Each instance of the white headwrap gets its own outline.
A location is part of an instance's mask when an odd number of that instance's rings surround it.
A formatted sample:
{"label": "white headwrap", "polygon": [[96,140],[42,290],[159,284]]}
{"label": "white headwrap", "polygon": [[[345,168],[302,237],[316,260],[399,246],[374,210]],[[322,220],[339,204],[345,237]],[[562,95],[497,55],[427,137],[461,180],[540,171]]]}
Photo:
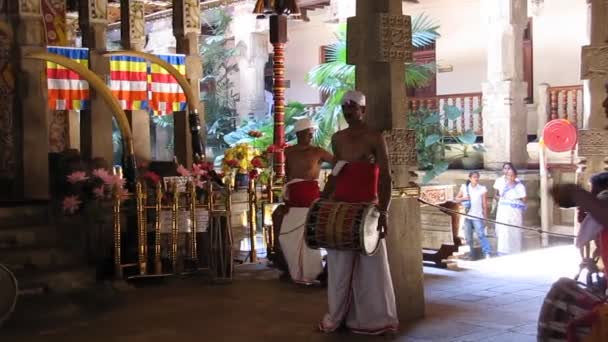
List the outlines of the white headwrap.
{"label": "white headwrap", "polygon": [[366,99],[364,94],[358,91],[357,91],[352,90],[347,92],[344,96],[342,100],[342,105],[344,105],[350,102],[356,103],[360,106],[365,106],[366,104]]}

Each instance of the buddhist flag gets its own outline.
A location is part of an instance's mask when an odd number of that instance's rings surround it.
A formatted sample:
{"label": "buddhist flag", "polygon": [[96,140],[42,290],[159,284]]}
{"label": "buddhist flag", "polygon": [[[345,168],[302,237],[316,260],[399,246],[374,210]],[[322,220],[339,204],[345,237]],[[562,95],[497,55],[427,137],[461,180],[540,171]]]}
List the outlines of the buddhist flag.
{"label": "buddhist flag", "polygon": [[[52,62],[47,62],[48,105],[53,110],[80,110],[88,108],[89,96],[89,83],[84,80],[75,72],[57,64]],[[82,48],[52,47],[47,47],[48,52],[64,56],[88,67],[88,49]]]}
{"label": "buddhist flag", "polygon": [[110,59],[110,87],[112,92],[120,102],[122,109],[127,110],[139,110],[148,108],[148,85],[147,64],[145,60],[139,57],[123,56],[112,56]]}
{"label": "buddhist flag", "polygon": [[[157,64],[152,64],[150,68],[150,77],[151,109],[158,115],[170,114],[175,111],[182,111],[186,109],[186,96],[177,82],[175,78]],[[172,65],[183,75],[185,75],[185,55],[180,55],[173,54],[169,55],[159,55],[157,56]]]}

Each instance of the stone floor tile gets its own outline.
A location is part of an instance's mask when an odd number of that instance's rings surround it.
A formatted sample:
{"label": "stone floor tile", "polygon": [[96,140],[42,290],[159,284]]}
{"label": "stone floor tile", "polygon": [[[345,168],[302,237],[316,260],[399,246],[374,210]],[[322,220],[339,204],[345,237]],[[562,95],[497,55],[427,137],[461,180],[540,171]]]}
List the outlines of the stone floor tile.
{"label": "stone floor tile", "polygon": [[480,332],[485,331],[487,328],[471,324],[449,320],[440,320],[431,319],[419,322],[415,326],[407,328],[405,331],[406,336],[417,338],[428,339],[435,341],[447,340],[461,336],[469,335]]}
{"label": "stone floor tile", "polygon": [[521,326],[510,329],[508,331],[512,332],[534,336],[536,336],[538,331],[538,328],[536,323],[529,323],[531,324],[526,324]]}
{"label": "stone floor tile", "polygon": [[449,297],[450,299],[459,301],[468,302],[476,302],[485,299],[489,298],[490,297],[474,295],[470,294],[464,294],[462,295],[455,296],[453,297]]}
{"label": "stone floor tile", "polygon": [[508,332],[506,333],[479,340],[479,342],[536,342],[537,340],[536,336],[534,336],[523,334]]}

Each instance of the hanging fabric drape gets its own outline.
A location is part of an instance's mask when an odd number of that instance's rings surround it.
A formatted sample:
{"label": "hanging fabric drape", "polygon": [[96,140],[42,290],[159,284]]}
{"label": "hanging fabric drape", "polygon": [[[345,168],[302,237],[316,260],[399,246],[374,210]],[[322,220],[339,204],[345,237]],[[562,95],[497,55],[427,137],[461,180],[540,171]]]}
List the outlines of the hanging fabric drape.
{"label": "hanging fabric drape", "polygon": [[[150,95],[150,106],[156,115],[161,115],[170,114],[175,111],[184,111],[187,107],[186,97],[183,91],[173,76],[156,64],[151,64],[149,73]],[[175,67],[181,73],[185,76],[185,55],[170,54],[172,55],[156,55]]]}
{"label": "hanging fabric drape", "polygon": [[112,56],[110,59],[110,88],[115,97],[116,96],[124,110],[138,110],[147,109],[149,97],[148,90],[148,82],[147,63],[143,58],[127,56]]}
{"label": "hanging fabric drape", "polygon": [[[76,73],[64,67],[52,62],[47,62],[48,105],[51,110],[80,110],[87,109],[89,105],[89,87],[88,82],[84,80]],[[50,46],[46,48],[48,52],[64,56],[88,67],[89,50],[85,48],[74,48]]]}

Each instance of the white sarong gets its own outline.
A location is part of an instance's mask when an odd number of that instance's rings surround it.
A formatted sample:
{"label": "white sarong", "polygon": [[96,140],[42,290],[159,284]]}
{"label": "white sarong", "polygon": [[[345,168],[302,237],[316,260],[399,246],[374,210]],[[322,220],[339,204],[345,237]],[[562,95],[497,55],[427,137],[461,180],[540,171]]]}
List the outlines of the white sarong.
{"label": "white sarong", "polygon": [[357,252],[351,251],[328,250],[327,260],[328,264],[328,290],[329,312],[324,316],[319,328],[325,332],[331,332],[338,328],[344,320],[348,328],[355,333],[375,335],[397,330],[399,322],[397,316],[394,291],[386,251],[385,241],[381,240],[379,248],[374,256],[364,256]]}
{"label": "white sarong", "polygon": [[323,272],[322,255],[320,250],[311,249],[306,245],[305,238],[305,224],[307,215],[309,208],[300,208],[292,207],[284,217],[281,225],[281,229],[279,239],[284,257],[287,262],[290,274],[293,281],[298,283],[309,284],[314,283],[319,275]]}

